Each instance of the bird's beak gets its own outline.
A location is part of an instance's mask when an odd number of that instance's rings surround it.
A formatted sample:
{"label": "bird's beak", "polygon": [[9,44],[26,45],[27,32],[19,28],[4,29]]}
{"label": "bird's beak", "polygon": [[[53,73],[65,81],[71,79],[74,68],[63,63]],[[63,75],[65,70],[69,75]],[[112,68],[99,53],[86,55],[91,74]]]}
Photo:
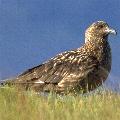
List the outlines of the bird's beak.
{"label": "bird's beak", "polygon": [[112,34],[117,35],[117,34],[116,30],[115,30],[111,28],[107,28],[106,31],[108,34]]}

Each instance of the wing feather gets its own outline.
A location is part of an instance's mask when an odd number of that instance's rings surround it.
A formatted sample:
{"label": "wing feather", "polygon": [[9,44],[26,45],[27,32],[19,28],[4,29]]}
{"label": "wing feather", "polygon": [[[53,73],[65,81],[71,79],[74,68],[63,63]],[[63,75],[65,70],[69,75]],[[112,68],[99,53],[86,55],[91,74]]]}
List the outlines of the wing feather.
{"label": "wing feather", "polygon": [[[15,79],[15,83],[16,83],[20,84],[25,83],[23,84],[27,86],[26,88],[36,86],[39,88],[45,87],[46,91],[47,90],[51,89],[49,88],[50,84],[53,88],[56,85],[64,90],[65,87],[73,87],[81,81],[82,81],[87,78],[87,76],[93,72],[97,67],[99,63],[97,59],[95,57],[91,56],[83,56],[85,57],[81,59],[81,54],[74,51],[69,51],[71,52],[66,52],[62,54],[60,54],[46,62],[40,65],[33,68],[29,69],[17,77],[17,79]],[[37,83],[38,85],[33,85]],[[41,84],[42,86],[42,87],[40,86]]]}

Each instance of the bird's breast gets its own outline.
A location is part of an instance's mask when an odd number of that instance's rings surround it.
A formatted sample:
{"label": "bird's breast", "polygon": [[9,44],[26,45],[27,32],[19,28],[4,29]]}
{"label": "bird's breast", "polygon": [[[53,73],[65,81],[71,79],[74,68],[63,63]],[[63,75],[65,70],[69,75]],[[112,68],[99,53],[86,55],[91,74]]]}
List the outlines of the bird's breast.
{"label": "bird's breast", "polygon": [[111,64],[112,60],[111,55],[111,49],[109,43],[108,43],[104,46],[103,47],[102,51],[101,49],[100,62],[101,66],[107,71],[110,72],[111,68]]}

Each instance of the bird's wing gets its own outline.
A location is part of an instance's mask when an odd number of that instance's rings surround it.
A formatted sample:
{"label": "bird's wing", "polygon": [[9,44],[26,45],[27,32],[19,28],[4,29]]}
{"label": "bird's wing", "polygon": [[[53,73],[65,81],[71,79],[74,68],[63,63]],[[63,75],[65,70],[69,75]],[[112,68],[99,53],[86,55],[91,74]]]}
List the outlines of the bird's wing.
{"label": "bird's wing", "polygon": [[56,56],[45,63],[42,64],[38,66],[28,70],[19,76],[18,77],[16,81],[16,82],[25,83],[23,82],[29,83],[50,84],[57,84],[61,87],[66,85],[71,86],[72,84],[84,79],[88,74],[94,71],[98,65],[99,64],[96,58],[92,56],[87,56],[82,58],[81,56],[82,56],[81,54],[74,51],[69,51],[71,52],[65,52]]}

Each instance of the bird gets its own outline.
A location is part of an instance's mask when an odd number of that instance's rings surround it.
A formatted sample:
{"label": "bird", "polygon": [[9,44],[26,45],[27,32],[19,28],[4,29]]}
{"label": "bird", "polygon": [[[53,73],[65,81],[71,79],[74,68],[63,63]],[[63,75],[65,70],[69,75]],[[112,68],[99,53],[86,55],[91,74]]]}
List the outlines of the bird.
{"label": "bird", "polygon": [[110,72],[111,68],[112,59],[111,52],[111,48],[108,39],[109,34],[117,34],[116,30],[109,27],[109,25],[104,21],[101,20],[99,21],[94,22],[86,29],[85,34],[84,43],[81,47],[71,50],[66,51],[61,53],[39,65],[27,70],[21,74],[14,78],[9,80],[5,81],[5,84],[11,85],[20,86],[26,90],[33,90],[36,92],[53,92],[63,94],[69,93],[75,91],[73,92],[78,92],[82,91],[82,93],[86,93],[94,90],[103,84],[103,83],[107,78]]}

